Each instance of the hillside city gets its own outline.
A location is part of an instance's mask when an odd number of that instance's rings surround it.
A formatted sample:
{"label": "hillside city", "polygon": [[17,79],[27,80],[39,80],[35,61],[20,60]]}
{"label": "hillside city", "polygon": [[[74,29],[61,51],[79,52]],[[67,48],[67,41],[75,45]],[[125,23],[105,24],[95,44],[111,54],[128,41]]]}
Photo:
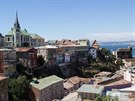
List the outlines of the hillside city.
{"label": "hillside city", "polygon": [[109,50],[100,46],[99,42],[95,39],[91,44],[89,39],[81,39],[73,40],[69,39],[53,40],[49,40],[45,39],[41,36],[35,33],[30,32],[25,29],[21,28],[18,17],[18,14],[16,13],[15,21],[12,27],[7,34],[3,35],[0,32],[0,101],[135,101],[135,59],[132,55],[132,47],[124,48],[120,48],[112,52]]}

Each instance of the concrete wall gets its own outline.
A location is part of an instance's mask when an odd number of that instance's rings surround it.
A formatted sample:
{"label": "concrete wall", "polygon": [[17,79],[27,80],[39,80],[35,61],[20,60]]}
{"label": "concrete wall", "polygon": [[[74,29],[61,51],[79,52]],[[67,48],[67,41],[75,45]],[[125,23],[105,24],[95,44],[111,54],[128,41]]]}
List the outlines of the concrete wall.
{"label": "concrete wall", "polygon": [[78,96],[82,98],[80,99],[87,99],[94,100],[97,96],[101,96],[99,94],[91,93],[78,92]]}
{"label": "concrete wall", "polygon": [[29,96],[32,101],[52,101],[54,99],[61,99],[64,95],[64,91],[63,82],[61,81],[62,82],[58,82],[47,87],[41,90],[39,90],[34,87],[32,87],[30,91]]}

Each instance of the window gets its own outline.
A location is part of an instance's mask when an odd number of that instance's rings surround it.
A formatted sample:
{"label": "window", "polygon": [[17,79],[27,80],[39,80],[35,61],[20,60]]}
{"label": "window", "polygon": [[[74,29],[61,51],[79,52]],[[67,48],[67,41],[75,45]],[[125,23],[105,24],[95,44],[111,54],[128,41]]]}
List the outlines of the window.
{"label": "window", "polygon": [[8,41],[10,41],[10,38],[8,36]]}
{"label": "window", "polygon": [[22,34],[21,36],[21,42],[22,40]]}
{"label": "window", "polygon": [[1,97],[2,99],[3,101],[4,99],[4,95],[3,93]]}

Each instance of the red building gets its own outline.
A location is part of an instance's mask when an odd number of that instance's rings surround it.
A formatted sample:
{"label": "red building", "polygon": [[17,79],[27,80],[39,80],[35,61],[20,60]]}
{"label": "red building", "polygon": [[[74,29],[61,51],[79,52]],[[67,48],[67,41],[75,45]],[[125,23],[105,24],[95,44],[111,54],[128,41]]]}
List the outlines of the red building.
{"label": "red building", "polygon": [[33,69],[37,67],[37,49],[33,48],[16,48],[16,50],[17,60],[18,58],[20,62],[23,63],[23,64],[27,69],[29,72],[32,72]]}

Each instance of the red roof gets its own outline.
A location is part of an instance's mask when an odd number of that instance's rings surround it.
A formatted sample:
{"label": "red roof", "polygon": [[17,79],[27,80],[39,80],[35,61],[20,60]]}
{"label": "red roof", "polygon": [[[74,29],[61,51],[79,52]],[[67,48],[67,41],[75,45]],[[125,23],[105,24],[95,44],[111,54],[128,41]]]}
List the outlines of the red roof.
{"label": "red roof", "polygon": [[15,49],[17,53],[18,52],[27,52],[33,48],[29,48],[23,47],[21,48],[17,48]]}
{"label": "red roof", "polygon": [[9,77],[1,76],[0,77],[0,81],[8,78]]}

